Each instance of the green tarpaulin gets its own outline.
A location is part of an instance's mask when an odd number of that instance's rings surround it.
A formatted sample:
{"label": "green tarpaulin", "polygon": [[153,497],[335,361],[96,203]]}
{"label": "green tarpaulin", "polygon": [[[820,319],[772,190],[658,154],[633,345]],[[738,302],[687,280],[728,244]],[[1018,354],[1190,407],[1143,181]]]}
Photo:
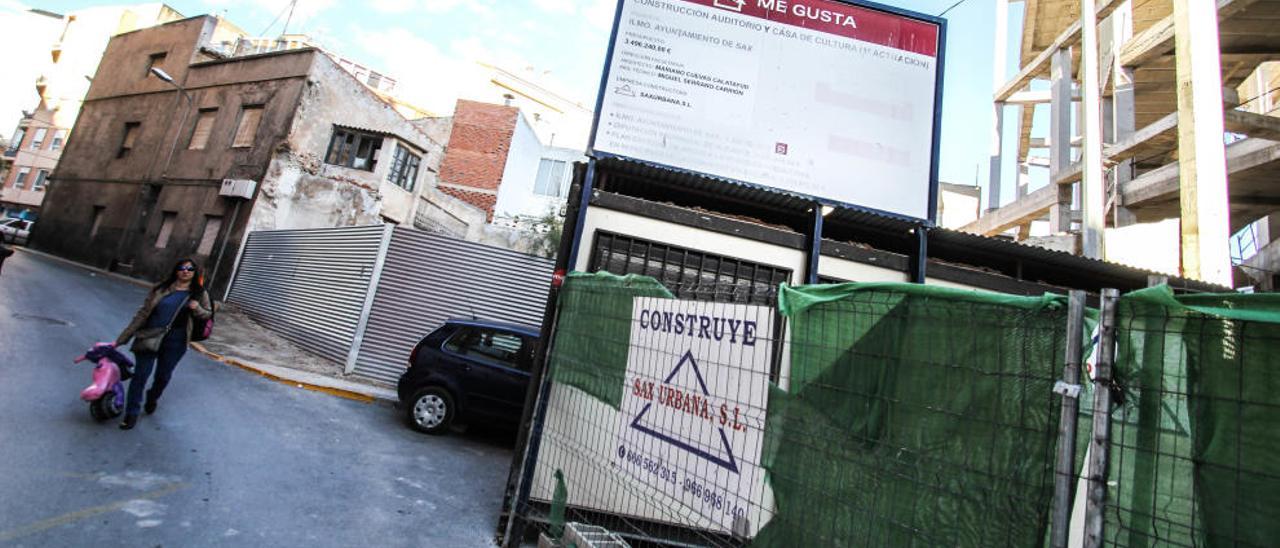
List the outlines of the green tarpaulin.
{"label": "green tarpaulin", "polygon": [[1044,540],[1051,498],[1060,398],[1051,392],[1065,355],[1066,298],[1061,296],[1020,297],[908,284],[887,283],[783,288],[779,306],[791,321],[791,374],[770,395],[764,463],[777,500],[777,514],[754,541],[763,546],[1035,546]]}
{"label": "green tarpaulin", "polygon": [[575,387],[607,403],[615,409],[619,408],[624,388],[630,337],[633,298],[642,296],[672,298],[672,294],[652,277],[633,275],[620,276],[604,272],[591,274],[573,272],[565,279],[558,302],[558,320],[550,362],[553,382]]}
{"label": "green tarpaulin", "polygon": [[1107,526],[1109,543],[1118,546],[1275,546],[1280,533],[1280,295],[1213,294],[1176,296],[1164,285],[1122,296],[1117,309],[1117,358],[1115,376],[1123,391],[1123,403],[1114,410],[1110,479],[1114,485],[1108,499]]}

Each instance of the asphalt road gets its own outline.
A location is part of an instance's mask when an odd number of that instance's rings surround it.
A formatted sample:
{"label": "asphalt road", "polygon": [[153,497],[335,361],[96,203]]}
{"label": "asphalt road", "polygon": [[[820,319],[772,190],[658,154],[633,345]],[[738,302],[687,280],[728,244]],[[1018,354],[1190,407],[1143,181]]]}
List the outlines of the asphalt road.
{"label": "asphalt road", "polygon": [[207,359],[191,350],[182,360],[155,416],[143,416],[134,431],[119,431],[116,421],[96,423],[78,393],[91,382],[91,365],[70,363],[93,342],[113,339],[141,300],[145,289],[21,251],[5,262],[0,279],[0,546],[491,546],[511,455],[511,435],[498,432],[434,437],[412,433],[388,404],[366,404],[284,385]]}

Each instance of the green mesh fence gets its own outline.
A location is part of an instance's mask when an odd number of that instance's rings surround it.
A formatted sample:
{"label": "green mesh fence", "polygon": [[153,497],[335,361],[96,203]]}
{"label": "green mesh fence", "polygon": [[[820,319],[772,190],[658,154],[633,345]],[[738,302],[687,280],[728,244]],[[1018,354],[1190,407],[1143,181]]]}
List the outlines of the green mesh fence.
{"label": "green mesh fence", "polygon": [[1280,295],[1174,295],[1167,287],[1158,287],[1122,296],[1117,309],[1117,358],[1115,374],[1123,400],[1112,413],[1111,486],[1105,515],[1108,545],[1121,546],[1275,546],[1280,535]]}
{"label": "green mesh fence", "polygon": [[1059,397],[1051,392],[1065,355],[1066,297],[1028,298],[905,284],[848,284],[785,289],[779,306],[791,320],[791,373],[771,395],[767,426],[765,464],[777,501],[777,514],[754,541],[762,546],[1035,546],[1044,540],[1052,496]]}
{"label": "green mesh fence", "polygon": [[[614,418],[625,389],[634,296],[671,297],[671,293],[651,277],[572,274],[562,291],[550,379],[558,386],[543,441],[544,457],[564,463],[564,486],[549,471],[534,485],[537,504],[519,509],[526,515],[542,513],[547,522],[587,522],[606,526],[640,542],[675,541],[695,545],[827,546],[1043,546],[1051,508],[1060,397],[1050,390],[1061,374],[1066,332],[1065,297],[1024,298],[905,284],[853,284],[782,289],[779,307],[788,318],[788,347],[777,385],[770,389],[761,458],[772,494],[761,503],[768,514],[757,534],[743,536],[676,524],[696,521],[698,508],[658,504],[647,487],[618,475],[617,433],[626,423]],[[1108,546],[1271,546],[1280,535],[1280,457],[1280,299],[1273,295],[1174,295],[1165,287],[1129,294],[1118,305],[1116,380],[1106,520]],[[1080,441],[1089,438],[1089,416],[1083,416],[1077,431]],[[1080,409],[1091,409],[1087,392]]]}
{"label": "green mesh fence", "polygon": [[553,382],[578,388],[617,409],[624,389],[633,297],[643,296],[671,298],[672,294],[652,277],[633,275],[619,276],[605,272],[590,274],[574,272],[567,277],[559,298],[559,314],[551,362]]}

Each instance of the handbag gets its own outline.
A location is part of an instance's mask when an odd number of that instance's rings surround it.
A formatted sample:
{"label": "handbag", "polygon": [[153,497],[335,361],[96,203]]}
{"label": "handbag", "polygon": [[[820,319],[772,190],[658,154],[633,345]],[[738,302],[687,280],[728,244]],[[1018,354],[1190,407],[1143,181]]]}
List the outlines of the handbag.
{"label": "handbag", "polygon": [[136,332],[134,336],[134,340],[130,348],[135,353],[157,353],[159,350],[164,338],[171,329],[172,325],[178,316],[186,306],[185,300],[164,327],[154,327],[141,329]]}
{"label": "handbag", "polygon": [[214,317],[216,313],[216,309],[210,311],[210,316],[205,319],[199,319],[192,316],[193,327],[190,339],[193,343],[206,340],[211,336],[214,324]]}

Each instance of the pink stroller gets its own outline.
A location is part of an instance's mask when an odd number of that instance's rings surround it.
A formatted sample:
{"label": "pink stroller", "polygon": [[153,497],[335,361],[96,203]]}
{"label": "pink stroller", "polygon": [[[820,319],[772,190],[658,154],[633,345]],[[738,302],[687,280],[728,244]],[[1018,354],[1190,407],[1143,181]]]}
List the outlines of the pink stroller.
{"label": "pink stroller", "polygon": [[89,402],[89,410],[94,419],[101,421],[109,420],[120,415],[125,405],[125,393],[122,381],[130,378],[133,374],[134,364],[130,359],[116,349],[114,343],[96,343],[89,351],[74,359],[75,364],[87,360],[94,362],[93,383],[81,391],[81,400]]}

